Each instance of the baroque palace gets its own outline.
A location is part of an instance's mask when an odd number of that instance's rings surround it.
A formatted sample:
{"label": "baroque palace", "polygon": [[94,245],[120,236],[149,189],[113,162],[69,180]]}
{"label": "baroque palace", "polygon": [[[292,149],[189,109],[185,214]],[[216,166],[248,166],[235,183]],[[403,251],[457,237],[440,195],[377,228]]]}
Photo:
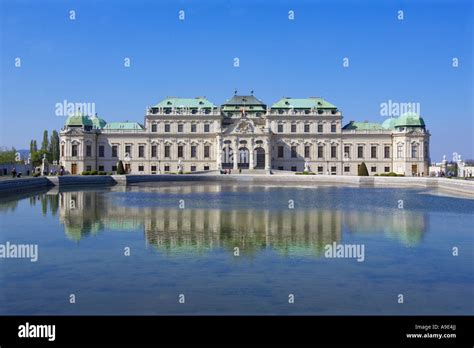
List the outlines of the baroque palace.
{"label": "baroque palace", "polygon": [[156,174],[176,171],[180,167],[186,172],[197,172],[228,169],[232,170],[293,171],[302,171],[306,168],[317,174],[336,175],[358,175],[358,166],[365,162],[370,175],[392,172],[408,176],[428,175],[429,157],[429,133],[422,118],[414,113],[406,113],[396,118],[388,118],[382,124],[350,121],[343,126],[341,111],[334,105],[319,97],[301,99],[284,97],[269,107],[253,95],[235,95],[219,107],[203,97],[191,98],[179,98],[169,97],[147,109],[143,124],[136,122],[107,122],[99,117],[79,114],[69,116],[60,134],[61,164],[69,174],[76,174],[91,170],[116,172],[119,159],[123,162],[126,172],[134,174]]}

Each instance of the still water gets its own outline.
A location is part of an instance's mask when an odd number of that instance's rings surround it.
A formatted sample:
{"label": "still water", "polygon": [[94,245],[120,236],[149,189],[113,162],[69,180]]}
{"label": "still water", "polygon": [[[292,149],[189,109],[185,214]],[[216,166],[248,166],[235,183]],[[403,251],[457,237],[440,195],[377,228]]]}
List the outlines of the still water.
{"label": "still water", "polygon": [[[0,197],[0,244],[38,244],[38,260],[11,258],[0,258],[0,315],[81,314],[145,314],[301,314],[305,315],[372,314],[474,314],[474,218],[474,200],[449,197],[419,189],[386,189],[337,187],[296,187],[232,184],[161,183],[87,190],[78,189],[41,191],[21,196]],[[363,245],[364,258],[328,258],[325,252],[326,245]],[[76,303],[70,303],[72,293]]]}

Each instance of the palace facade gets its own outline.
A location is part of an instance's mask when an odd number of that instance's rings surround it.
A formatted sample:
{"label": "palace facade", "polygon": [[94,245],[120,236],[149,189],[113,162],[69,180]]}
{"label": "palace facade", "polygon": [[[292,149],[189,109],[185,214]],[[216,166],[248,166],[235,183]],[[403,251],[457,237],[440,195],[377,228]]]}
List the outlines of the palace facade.
{"label": "palace facade", "polygon": [[301,172],[306,168],[317,174],[338,175],[358,175],[358,166],[365,162],[370,175],[392,172],[408,176],[417,175],[428,175],[429,157],[429,133],[421,116],[409,112],[396,118],[388,118],[382,124],[351,121],[343,125],[341,111],[334,105],[319,97],[303,98],[283,98],[269,107],[253,95],[235,95],[218,107],[204,97],[190,98],[180,98],[168,97],[154,106],[147,108],[143,124],[136,122],[107,122],[100,117],[78,114],[69,116],[60,134],[60,161],[67,173],[74,174],[92,170],[115,172],[119,161],[123,162],[126,172],[134,174],[156,174],[177,171],[180,167],[186,172],[197,172],[227,169],[234,170],[290,171]]}

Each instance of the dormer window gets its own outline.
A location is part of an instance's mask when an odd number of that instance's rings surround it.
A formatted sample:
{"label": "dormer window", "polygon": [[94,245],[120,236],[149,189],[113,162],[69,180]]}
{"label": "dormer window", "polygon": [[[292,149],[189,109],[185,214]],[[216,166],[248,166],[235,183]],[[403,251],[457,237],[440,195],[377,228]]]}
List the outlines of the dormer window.
{"label": "dormer window", "polygon": [[247,102],[247,99],[245,98],[242,99],[243,102]]}
{"label": "dormer window", "polygon": [[322,106],[322,104],[319,100],[317,103],[318,106]]}
{"label": "dormer window", "polygon": [[289,102],[287,101],[285,101],[285,105],[289,105]]}
{"label": "dormer window", "polygon": [[199,101],[199,105],[203,105],[205,103],[203,101]]}
{"label": "dormer window", "polygon": [[167,105],[172,105],[172,103],[173,102],[169,101],[168,100]]}

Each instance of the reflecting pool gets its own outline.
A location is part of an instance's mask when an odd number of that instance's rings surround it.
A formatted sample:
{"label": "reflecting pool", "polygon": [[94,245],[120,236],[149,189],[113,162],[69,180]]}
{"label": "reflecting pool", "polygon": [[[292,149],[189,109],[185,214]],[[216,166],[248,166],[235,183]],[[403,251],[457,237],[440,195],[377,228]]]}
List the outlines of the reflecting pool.
{"label": "reflecting pool", "polygon": [[[4,196],[0,198],[0,245],[38,245],[38,259],[35,263],[26,258],[0,257],[0,315],[79,314],[225,314],[298,314],[302,315],[429,314],[474,314],[474,248],[473,225],[474,200],[448,197],[420,189],[282,186],[222,183],[180,183],[139,184],[96,189],[46,190],[20,196]],[[363,246],[363,259],[344,254],[328,258],[328,247]]]}

